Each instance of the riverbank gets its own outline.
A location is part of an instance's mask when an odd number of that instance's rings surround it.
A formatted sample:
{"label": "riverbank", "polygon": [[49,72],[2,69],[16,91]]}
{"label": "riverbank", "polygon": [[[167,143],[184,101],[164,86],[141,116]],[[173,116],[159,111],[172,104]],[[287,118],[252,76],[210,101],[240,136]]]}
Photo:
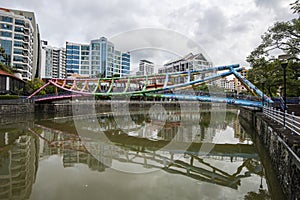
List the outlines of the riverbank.
{"label": "riverbank", "polygon": [[265,146],[268,152],[279,181],[282,187],[282,189],[288,199],[300,199],[300,162],[299,158],[300,154],[300,140],[299,136],[292,135],[288,130],[283,128],[264,116],[261,112],[259,112],[243,108],[240,108],[240,115],[244,118],[250,122],[251,120],[253,126],[256,130],[258,136]]}
{"label": "riverbank", "polygon": [[0,116],[3,115],[8,116],[6,115],[25,114],[31,113],[42,114],[53,114],[59,116],[66,116],[88,114],[102,112],[107,112],[116,111],[116,109],[123,109],[127,107],[130,111],[140,109],[148,109],[153,106],[158,105],[163,105],[164,108],[180,108],[180,107],[188,109],[195,108],[227,107],[232,107],[234,106],[229,106],[223,103],[197,102],[199,101],[133,101],[117,100],[113,101],[107,100],[101,100],[95,101],[87,100],[85,101],[64,101],[52,103],[43,104],[39,104],[31,102],[10,101],[9,103],[5,103],[0,104]]}

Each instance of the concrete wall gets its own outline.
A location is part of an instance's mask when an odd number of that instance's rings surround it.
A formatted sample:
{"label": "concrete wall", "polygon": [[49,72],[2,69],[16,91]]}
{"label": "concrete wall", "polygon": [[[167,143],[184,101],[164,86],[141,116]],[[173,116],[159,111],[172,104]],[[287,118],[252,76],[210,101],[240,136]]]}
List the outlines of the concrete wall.
{"label": "concrete wall", "polygon": [[299,137],[292,135],[289,131],[282,128],[267,118],[260,112],[259,112],[242,108],[240,110],[240,115],[247,120],[252,122],[253,127],[255,128],[258,135],[261,140],[265,146],[268,152],[272,162],[275,171],[284,193],[288,199],[300,199],[300,160],[298,160],[300,153],[300,142]]}

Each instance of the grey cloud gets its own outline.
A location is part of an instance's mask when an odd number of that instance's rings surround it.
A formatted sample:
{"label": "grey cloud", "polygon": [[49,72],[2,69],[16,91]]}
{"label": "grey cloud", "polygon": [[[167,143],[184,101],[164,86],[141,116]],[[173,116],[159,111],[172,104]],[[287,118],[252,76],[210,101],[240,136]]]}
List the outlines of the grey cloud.
{"label": "grey cloud", "polygon": [[[29,0],[23,1],[18,0],[2,1],[2,7],[34,11],[40,27],[42,39],[47,39],[52,46],[64,46],[66,40],[76,42],[88,42],[92,39],[102,36],[111,37],[127,31],[141,28],[150,27],[168,29],[172,30],[169,35],[167,34],[160,37],[153,37],[150,32],[144,35],[136,34],[124,42],[129,45],[134,41],[142,42],[147,47],[165,45],[167,49],[178,49],[175,54],[184,55],[182,49],[192,49],[196,51],[205,51],[202,49],[193,49],[193,43],[196,43],[207,51],[207,53],[215,64],[236,63],[245,63],[245,57],[260,43],[260,36],[270,26],[276,21],[288,20],[293,17],[288,4],[294,1],[292,0],[285,1],[279,0],[251,0],[247,1],[233,0],[224,1],[214,0],[206,1],[192,0],[183,2],[179,0],[162,0],[158,2],[154,2],[150,0],[141,1],[137,0],[103,0],[99,1],[89,0]],[[172,39],[173,30],[178,32],[187,38],[193,38],[184,42]]]}
{"label": "grey cloud", "polygon": [[220,40],[224,39],[227,34],[227,26],[228,22],[226,17],[221,10],[217,7],[214,7],[209,9],[204,12],[204,17],[199,19],[198,20],[198,27],[200,32],[205,31],[205,32],[213,37],[213,39]]}
{"label": "grey cloud", "polygon": [[263,7],[271,9],[274,8],[278,7],[280,5],[278,5],[281,0],[255,0],[255,4],[259,7]]}

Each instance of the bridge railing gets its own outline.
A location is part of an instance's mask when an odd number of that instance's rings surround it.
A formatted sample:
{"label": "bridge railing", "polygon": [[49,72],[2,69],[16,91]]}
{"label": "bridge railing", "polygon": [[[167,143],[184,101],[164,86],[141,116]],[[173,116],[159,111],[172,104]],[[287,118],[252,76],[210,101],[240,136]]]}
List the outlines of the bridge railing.
{"label": "bridge railing", "polygon": [[268,107],[264,106],[263,108],[263,112],[265,116],[269,118],[285,128],[290,130],[292,134],[296,134],[300,136],[300,116],[296,116],[293,111],[291,114],[287,113],[287,111],[283,112],[279,109],[277,109],[272,107]]}

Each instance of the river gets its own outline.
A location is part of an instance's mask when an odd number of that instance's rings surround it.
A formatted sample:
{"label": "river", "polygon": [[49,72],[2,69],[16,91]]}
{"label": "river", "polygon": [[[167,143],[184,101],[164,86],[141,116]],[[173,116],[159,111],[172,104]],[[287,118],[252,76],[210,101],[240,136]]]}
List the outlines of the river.
{"label": "river", "polygon": [[58,117],[30,115],[24,116],[8,116],[1,119],[0,130],[0,199],[28,199],[37,200],[68,199],[72,200],[87,199],[167,199],[178,200],[192,199],[284,199],[282,192],[275,176],[268,156],[256,137],[254,131],[245,120],[239,117],[239,109],[188,111],[181,111],[177,109],[163,109],[156,107],[150,111],[141,109],[134,111],[129,114],[109,112],[72,117]]}

